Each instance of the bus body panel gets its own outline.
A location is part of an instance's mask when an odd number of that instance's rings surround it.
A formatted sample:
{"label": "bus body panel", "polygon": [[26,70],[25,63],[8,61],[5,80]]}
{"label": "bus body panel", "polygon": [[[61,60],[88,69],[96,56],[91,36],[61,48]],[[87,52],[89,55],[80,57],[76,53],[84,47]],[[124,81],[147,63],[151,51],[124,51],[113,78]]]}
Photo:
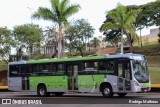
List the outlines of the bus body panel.
{"label": "bus body panel", "polygon": [[98,75],[79,75],[78,78],[78,90],[81,92],[93,92],[91,93],[95,92],[99,92],[99,87],[102,82],[104,82],[104,74],[100,74]]}
{"label": "bus body panel", "polygon": [[68,84],[67,86],[68,81],[68,77],[66,76],[31,76],[33,77],[29,77],[30,89],[30,90],[34,91],[32,90],[37,90],[39,84],[43,84],[47,87],[47,91],[49,92],[53,91],[51,92],[64,92],[68,90]]}
{"label": "bus body panel", "polygon": [[21,91],[22,89],[22,77],[10,77],[8,80],[8,90],[17,91]]}
{"label": "bus body panel", "polygon": [[111,75],[106,75],[105,77],[105,81],[111,84],[113,92],[118,92],[118,89],[117,82],[118,84],[117,80],[117,76]]}
{"label": "bus body panel", "polygon": [[136,82],[138,81],[134,78],[132,82],[133,86],[132,87],[132,92],[143,92],[150,91],[151,90],[151,86],[150,82],[146,83],[142,83]]}

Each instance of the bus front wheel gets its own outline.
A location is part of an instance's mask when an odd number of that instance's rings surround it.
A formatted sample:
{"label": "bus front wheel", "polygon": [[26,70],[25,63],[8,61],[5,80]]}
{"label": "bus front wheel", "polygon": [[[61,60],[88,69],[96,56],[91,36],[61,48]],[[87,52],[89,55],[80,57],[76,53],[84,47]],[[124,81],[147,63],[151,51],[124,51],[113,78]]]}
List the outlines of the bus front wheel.
{"label": "bus front wheel", "polygon": [[113,96],[113,92],[112,89],[110,85],[104,85],[102,88],[102,93],[103,97],[107,98],[111,98]]}
{"label": "bus front wheel", "polygon": [[38,88],[37,93],[37,95],[41,97],[45,97],[49,96],[49,92],[48,94],[47,91],[46,86],[42,85],[41,84]]}

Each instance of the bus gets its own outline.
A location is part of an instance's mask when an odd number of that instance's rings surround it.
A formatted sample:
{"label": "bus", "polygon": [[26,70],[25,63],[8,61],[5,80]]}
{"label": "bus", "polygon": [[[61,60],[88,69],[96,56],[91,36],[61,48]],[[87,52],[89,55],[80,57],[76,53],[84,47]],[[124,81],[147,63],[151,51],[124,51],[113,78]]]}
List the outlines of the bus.
{"label": "bus", "polygon": [[150,91],[150,78],[147,65],[147,61],[144,55],[128,53],[129,54],[123,54],[107,55],[109,54],[83,57],[65,58],[56,59],[58,58],[47,59],[33,60],[26,61],[10,62],[8,66],[8,90],[17,91],[22,91],[37,92],[37,95],[43,97],[49,96],[51,94],[58,96],[60,96],[67,92],[88,93],[102,93],[102,97],[111,97],[115,94],[117,94],[121,97],[124,97],[127,93],[140,92],[145,92]]}

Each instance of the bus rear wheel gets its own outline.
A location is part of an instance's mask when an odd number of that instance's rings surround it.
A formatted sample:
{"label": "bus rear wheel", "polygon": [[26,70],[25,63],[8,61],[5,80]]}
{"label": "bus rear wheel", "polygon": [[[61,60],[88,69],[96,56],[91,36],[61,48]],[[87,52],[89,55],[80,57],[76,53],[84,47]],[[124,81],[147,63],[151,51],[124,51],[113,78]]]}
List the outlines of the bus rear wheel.
{"label": "bus rear wheel", "polygon": [[116,93],[120,96],[118,97],[125,97],[126,94],[127,96],[127,93]]}
{"label": "bus rear wheel", "polygon": [[47,90],[46,86],[42,85],[41,84],[38,88],[37,93],[38,96],[42,97],[46,97],[50,95],[51,94],[47,92]]}
{"label": "bus rear wheel", "polygon": [[109,98],[113,97],[113,93],[112,89],[110,85],[104,85],[102,88],[102,93],[103,97],[108,98]]}

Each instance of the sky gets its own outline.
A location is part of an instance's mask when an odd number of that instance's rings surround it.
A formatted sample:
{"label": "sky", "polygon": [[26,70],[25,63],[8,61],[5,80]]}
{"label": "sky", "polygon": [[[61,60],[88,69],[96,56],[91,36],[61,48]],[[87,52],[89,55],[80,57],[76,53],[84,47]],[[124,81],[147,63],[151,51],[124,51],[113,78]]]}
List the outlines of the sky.
{"label": "sky", "polygon": [[[39,24],[41,28],[42,27],[44,28],[47,26],[51,26],[55,25],[53,23],[48,21],[31,19],[31,14],[33,14],[36,10],[37,12],[38,7],[46,7],[50,8],[50,0],[0,0],[0,27],[4,27],[5,26],[12,30],[14,26],[19,25],[30,23]],[[154,0],[70,0],[70,2],[75,4],[79,4],[81,7],[80,11],[68,19],[71,20],[75,19],[74,20],[83,18],[88,20],[89,23],[94,27],[95,31],[94,37],[95,36],[99,36],[103,34],[99,32],[100,25],[101,26],[105,20],[106,11],[108,11],[114,8],[116,8],[117,4],[117,3],[121,3],[123,5],[140,5],[145,4],[149,2],[156,1]],[[146,35],[149,34],[149,29],[146,29],[142,30],[142,35]],[[154,28],[156,27],[151,27]]]}

